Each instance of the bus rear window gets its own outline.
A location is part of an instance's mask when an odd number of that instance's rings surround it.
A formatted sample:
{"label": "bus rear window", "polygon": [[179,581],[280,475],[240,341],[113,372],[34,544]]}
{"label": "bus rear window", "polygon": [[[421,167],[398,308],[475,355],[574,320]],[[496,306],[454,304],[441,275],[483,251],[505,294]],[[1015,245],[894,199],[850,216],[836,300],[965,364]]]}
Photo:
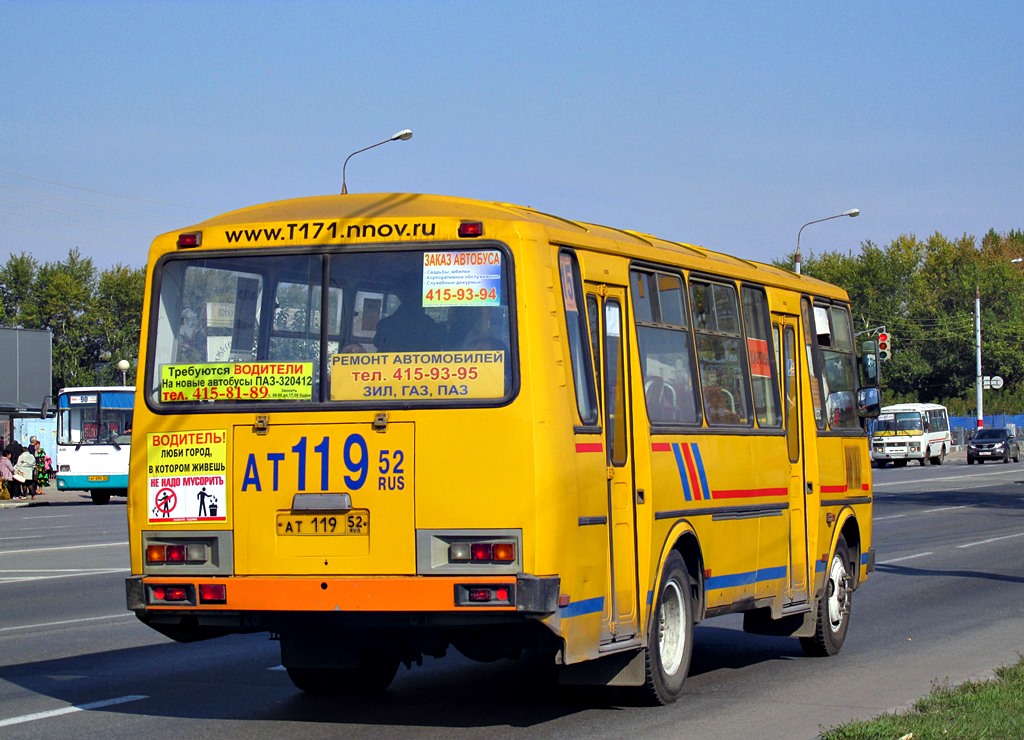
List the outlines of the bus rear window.
{"label": "bus rear window", "polygon": [[150,340],[152,358],[149,397],[159,404],[289,402],[338,402],[406,405],[417,402],[493,401],[505,398],[512,391],[512,318],[510,314],[508,260],[503,250],[484,248],[394,252],[347,252],[343,254],[254,255],[168,260],[161,265],[155,327]]}

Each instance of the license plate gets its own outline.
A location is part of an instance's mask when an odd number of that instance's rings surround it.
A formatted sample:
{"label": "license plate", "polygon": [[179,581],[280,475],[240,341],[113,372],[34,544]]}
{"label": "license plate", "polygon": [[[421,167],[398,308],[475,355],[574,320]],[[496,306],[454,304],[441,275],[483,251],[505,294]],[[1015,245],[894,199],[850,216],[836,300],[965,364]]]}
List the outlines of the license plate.
{"label": "license plate", "polygon": [[97,476],[88,476],[88,480],[91,482],[95,482],[108,481],[110,476],[103,475]]}
{"label": "license plate", "polygon": [[354,509],[343,513],[325,513],[297,515],[281,513],[277,514],[277,535],[282,536],[369,536],[369,509]]}

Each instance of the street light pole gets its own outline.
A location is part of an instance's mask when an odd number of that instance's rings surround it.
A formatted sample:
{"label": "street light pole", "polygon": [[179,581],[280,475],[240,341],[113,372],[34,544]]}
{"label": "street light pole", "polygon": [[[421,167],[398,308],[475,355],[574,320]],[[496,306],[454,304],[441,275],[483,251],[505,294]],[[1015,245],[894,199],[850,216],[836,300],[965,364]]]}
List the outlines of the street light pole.
{"label": "street light pole", "polygon": [[412,138],[413,134],[412,130],[408,129],[404,129],[397,132],[387,139],[374,144],[351,153],[345,160],[343,164],[343,182],[341,194],[347,194],[346,175],[346,170],[348,162],[353,156],[357,154],[390,142],[399,140],[406,141]]}
{"label": "street light pole", "polygon": [[129,361],[122,359],[116,365],[117,369],[121,371],[122,375],[122,385],[125,386],[127,385],[126,380],[126,372],[130,367]]}
{"label": "street light pole", "polygon": [[981,353],[981,325],[980,302],[980,287],[976,287],[975,312],[976,356],[976,403],[977,409],[976,416],[978,429],[982,429],[984,425],[983,404],[983,383]]}
{"label": "street light pole", "polygon": [[796,274],[801,274],[801,256],[800,239],[804,228],[809,225],[833,219],[844,217],[857,217],[860,213],[859,209],[853,208],[837,214],[823,218],[810,221],[803,225],[798,232],[797,247],[794,261]]}

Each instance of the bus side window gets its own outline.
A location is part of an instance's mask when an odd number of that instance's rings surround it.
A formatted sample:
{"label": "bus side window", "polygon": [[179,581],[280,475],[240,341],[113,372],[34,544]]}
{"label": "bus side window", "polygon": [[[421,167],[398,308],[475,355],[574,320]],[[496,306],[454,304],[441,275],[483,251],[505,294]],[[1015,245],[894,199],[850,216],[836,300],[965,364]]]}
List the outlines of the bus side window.
{"label": "bus side window", "polygon": [[634,315],[644,378],[645,396],[649,421],[653,424],[699,424],[701,419],[698,410],[691,334],[689,330],[681,276],[675,274],[633,269],[630,278]]}
{"label": "bus side window", "polygon": [[559,254],[559,269],[570,356],[570,362],[577,405],[580,421],[584,424],[594,424],[598,423],[596,392],[594,384],[593,361],[587,338],[588,330],[587,319],[583,311],[583,292],[579,269],[574,253],[562,250]]}
{"label": "bus side window", "polygon": [[690,280],[690,296],[695,332],[697,358],[707,420],[710,425],[751,425],[751,418],[749,397],[749,367],[744,361],[746,354],[744,350],[737,293],[735,285],[701,280]]}
{"label": "bus side window", "polygon": [[757,423],[762,428],[781,428],[781,420],[778,376],[776,356],[771,347],[773,336],[770,326],[767,298],[763,289],[744,285],[741,290],[744,320],[744,331],[752,384],[754,410]]}

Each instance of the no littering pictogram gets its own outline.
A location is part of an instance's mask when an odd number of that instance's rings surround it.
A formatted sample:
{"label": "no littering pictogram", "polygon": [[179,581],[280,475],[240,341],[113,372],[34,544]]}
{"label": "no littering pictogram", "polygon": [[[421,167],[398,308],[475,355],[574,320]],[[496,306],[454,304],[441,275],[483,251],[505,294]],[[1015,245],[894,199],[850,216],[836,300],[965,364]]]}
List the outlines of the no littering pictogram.
{"label": "no littering pictogram", "polygon": [[155,501],[157,511],[160,516],[169,517],[171,511],[175,508],[177,501],[177,496],[174,490],[169,488],[163,488],[157,493]]}

